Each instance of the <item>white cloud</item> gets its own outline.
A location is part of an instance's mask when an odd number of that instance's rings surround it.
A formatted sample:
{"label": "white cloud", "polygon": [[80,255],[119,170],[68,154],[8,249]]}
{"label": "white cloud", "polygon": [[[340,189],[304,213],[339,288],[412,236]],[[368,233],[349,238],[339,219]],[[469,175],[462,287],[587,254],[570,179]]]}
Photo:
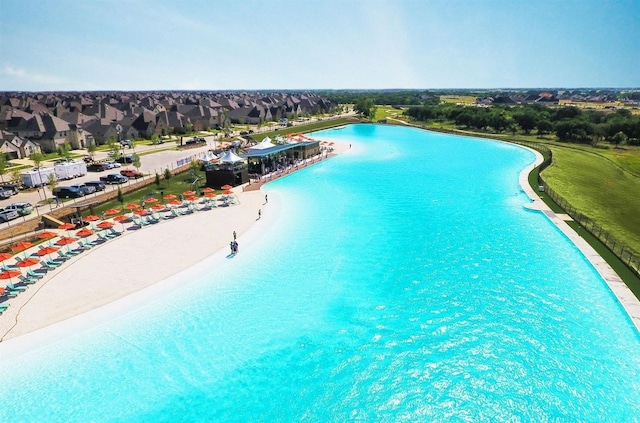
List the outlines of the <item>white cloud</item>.
{"label": "white cloud", "polygon": [[28,71],[28,70],[7,65],[3,69],[3,74],[14,79],[17,83],[21,83],[25,82],[31,84],[56,85],[61,85],[69,82],[62,78],[52,75]]}

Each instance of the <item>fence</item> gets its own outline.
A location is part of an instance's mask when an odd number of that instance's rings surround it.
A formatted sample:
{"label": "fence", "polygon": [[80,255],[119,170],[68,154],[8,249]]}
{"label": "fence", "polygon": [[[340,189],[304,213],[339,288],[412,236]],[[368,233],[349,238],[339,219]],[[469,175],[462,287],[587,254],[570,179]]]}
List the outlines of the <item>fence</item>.
{"label": "fence", "polygon": [[545,159],[538,169],[538,185],[542,187],[547,196],[566,212],[572,219],[604,245],[637,276],[640,277],[640,257],[625,244],[617,239],[610,233],[597,224],[590,218],[584,214],[563,197],[554,190],[544,181],[541,172],[551,164],[553,159],[553,155],[551,150],[545,146],[536,143],[516,141],[512,142],[518,144],[537,150],[544,155]]}

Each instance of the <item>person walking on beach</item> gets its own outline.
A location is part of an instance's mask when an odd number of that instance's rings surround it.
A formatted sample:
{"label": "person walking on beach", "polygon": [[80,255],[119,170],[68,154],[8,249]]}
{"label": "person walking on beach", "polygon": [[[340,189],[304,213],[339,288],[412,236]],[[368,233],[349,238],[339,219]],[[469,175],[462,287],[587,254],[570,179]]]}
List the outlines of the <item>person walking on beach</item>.
{"label": "person walking on beach", "polygon": [[261,209],[259,209],[258,212],[258,219],[262,218],[261,217]]}
{"label": "person walking on beach", "polygon": [[265,193],[265,204],[268,203],[268,197]]}
{"label": "person walking on beach", "polygon": [[237,238],[236,234],[236,231],[233,231],[233,240],[236,241],[236,236]]}

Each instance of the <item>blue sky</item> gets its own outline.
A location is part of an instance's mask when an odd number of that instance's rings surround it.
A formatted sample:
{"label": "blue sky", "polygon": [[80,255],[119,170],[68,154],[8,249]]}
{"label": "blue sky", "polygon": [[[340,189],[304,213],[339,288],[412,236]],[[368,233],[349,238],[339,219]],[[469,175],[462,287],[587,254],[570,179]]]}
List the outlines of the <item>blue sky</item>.
{"label": "blue sky", "polygon": [[49,0],[3,0],[0,18],[0,91],[89,90],[192,90],[441,88],[640,87],[640,3],[636,0],[386,0],[260,0],[172,0]]}

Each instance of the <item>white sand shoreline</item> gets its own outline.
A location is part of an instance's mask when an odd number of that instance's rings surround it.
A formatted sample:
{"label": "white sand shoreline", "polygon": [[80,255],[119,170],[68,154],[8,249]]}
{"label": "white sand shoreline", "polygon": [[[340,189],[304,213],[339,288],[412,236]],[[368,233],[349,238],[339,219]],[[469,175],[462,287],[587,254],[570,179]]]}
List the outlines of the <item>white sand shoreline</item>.
{"label": "white sand shoreline", "polygon": [[[275,197],[265,204],[265,193],[260,190],[243,190],[246,184],[233,189],[238,204],[194,213],[132,231],[124,230],[122,236],[82,253],[32,286],[27,291],[10,300],[11,305],[0,318],[0,360],[55,342],[135,310],[187,282],[207,268],[224,264],[230,251],[229,244],[236,231],[241,255],[244,248],[259,238],[271,220],[277,216],[278,206]],[[344,152],[349,146],[345,143],[334,143],[334,154]],[[258,220],[258,209],[262,215]]]}

